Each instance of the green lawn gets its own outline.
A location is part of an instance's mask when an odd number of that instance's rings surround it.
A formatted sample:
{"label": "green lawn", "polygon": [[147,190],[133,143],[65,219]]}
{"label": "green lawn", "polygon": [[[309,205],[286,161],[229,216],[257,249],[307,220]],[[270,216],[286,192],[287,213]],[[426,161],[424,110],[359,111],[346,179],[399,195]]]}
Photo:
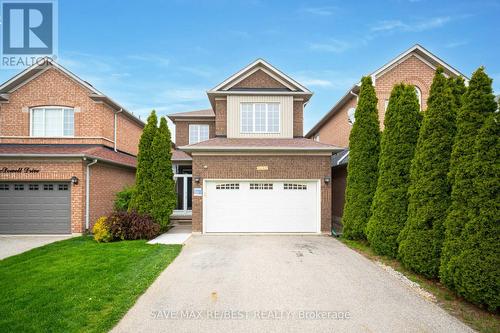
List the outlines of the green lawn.
{"label": "green lawn", "polygon": [[106,332],[113,327],[162,271],[171,263],[181,250],[181,245],[149,245],[144,241],[126,241],[104,244],[95,243],[91,237],[78,237],[47,245],[13,257],[0,260],[0,332]]}

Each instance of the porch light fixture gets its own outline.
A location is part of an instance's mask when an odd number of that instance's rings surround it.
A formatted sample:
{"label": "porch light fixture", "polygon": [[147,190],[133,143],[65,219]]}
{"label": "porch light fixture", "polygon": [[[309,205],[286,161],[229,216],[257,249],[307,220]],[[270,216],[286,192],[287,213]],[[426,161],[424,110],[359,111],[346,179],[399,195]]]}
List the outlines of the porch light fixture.
{"label": "porch light fixture", "polygon": [[71,178],[71,182],[73,185],[77,185],[79,181],[78,177],[74,176],[72,177]]}
{"label": "porch light fixture", "polygon": [[194,177],[194,181],[197,183],[201,182],[200,181],[200,177],[198,176],[196,177]]}
{"label": "porch light fixture", "polygon": [[325,179],[324,180],[325,184],[329,184],[331,181],[331,177],[327,176],[323,178]]}

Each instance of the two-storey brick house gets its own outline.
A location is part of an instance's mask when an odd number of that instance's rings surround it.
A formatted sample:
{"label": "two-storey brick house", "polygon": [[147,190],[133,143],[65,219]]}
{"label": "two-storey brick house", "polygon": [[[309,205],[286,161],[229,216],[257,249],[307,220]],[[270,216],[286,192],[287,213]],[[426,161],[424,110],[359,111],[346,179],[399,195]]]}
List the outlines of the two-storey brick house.
{"label": "two-storey brick house", "polygon": [[[426,108],[431,86],[435,71],[439,66],[443,67],[445,75],[449,77],[455,77],[460,76],[467,80],[467,77],[420,45],[415,45],[370,74],[378,100],[378,112],[381,129],[383,130],[384,117],[392,89],[395,85],[401,83],[414,85],[423,112]],[[340,222],[343,213],[347,172],[347,165],[349,158],[349,135],[354,120],[354,114],[357,103],[360,85],[359,83],[350,88],[346,93],[305,136],[319,142],[330,144],[346,148],[344,150],[332,156],[332,199],[333,222]]]}
{"label": "two-storey brick house", "polygon": [[115,193],[127,185],[133,184],[135,179],[136,155],[138,151],[138,144],[144,123],[111,99],[52,60],[48,60],[28,68],[0,86],[0,233],[20,234],[27,233],[38,233],[47,234],[84,232],[100,216],[112,211]]}
{"label": "two-storey brick house", "polygon": [[330,161],[332,152],[340,151],[338,147],[303,138],[303,110],[313,93],[260,58],[207,92],[212,109],[168,115],[176,127],[176,149],[173,154],[179,197],[177,216],[192,218],[192,228],[194,232],[212,233],[225,232],[282,232],[326,233],[331,231],[331,178]]}

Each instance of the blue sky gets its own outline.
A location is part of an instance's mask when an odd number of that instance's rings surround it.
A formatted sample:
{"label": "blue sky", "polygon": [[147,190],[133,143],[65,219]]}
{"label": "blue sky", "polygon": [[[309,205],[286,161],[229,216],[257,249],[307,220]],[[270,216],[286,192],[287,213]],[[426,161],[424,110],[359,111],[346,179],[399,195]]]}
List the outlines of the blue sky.
{"label": "blue sky", "polygon": [[[358,1],[227,1],[223,0],[189,1],[59,0],[59,60],[63,65],[130,110],[144,119],[154,107],[161,115],[209,107],[205,92],[260,56],[305,85],[315,93],[305,112],[305,131],[313,126],[346,91],[364,75],[376,69],[414,44],[419,43],[468,76],[480,65],[485,65],[488,74],[493,78],[495,91],[500,92],[500,1],[442,1],[420,0]],[[0,80],[4,81],[18,71],[1,69]]]}

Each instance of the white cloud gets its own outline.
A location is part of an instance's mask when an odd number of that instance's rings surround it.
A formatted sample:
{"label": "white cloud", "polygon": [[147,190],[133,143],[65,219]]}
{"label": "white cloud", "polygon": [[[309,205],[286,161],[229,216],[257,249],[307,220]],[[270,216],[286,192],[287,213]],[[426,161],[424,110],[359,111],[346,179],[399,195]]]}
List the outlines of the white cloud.
{"label": "white cloud", "polygon": [[330,16],[334,14],[336,10],[336,8],[332,6],[325,6],[323,7],[307,7],[302,9],[303,12],[314,15],[321,16]]}
{"label": "white cloud", "polygon": [[376,24],[369,29],[373,32],[388,32],[399,31],[416,32],[420,32],[437,28],[441,27],[448,23],[452,20],[450,16],[444,16],[438,17],[427,18],[423,20],[411,22],[405,22],[401,20],[386,20],[380,21]]}
{"label": "white cloud", "polygon": [[445,44],[446,49],[447,48],[454,48],[466,45],[468,44],[468,41],[452,41]]}
{"label": "white cloud", "polygon": [[164,67],[168,67],[170,64],[170,59],[162,55],[156,54],[138,54],[134,55],[130,55],[126,57],[130,59],[138,61],[151,63]]}
{"label": "white cloud", "polygon": [[162,94],[166,99],[168,101],[173,103],[186,102],[190,102],[197,101],[206,100],[207,98],[205,91],[206,89],[200,87],[194,88],[187,87],[183,88],[179,88],[175,88],[167,89]]}
{"label": "white cloud", "polygon": [[346,41],[344,41],[336,39],[329,39],[328,41],[322,42],[310,43],[308,47],[312,50],[329,52],[336,53],[341,53],[346,51],[352,48],[353,46],[352,44]]}

